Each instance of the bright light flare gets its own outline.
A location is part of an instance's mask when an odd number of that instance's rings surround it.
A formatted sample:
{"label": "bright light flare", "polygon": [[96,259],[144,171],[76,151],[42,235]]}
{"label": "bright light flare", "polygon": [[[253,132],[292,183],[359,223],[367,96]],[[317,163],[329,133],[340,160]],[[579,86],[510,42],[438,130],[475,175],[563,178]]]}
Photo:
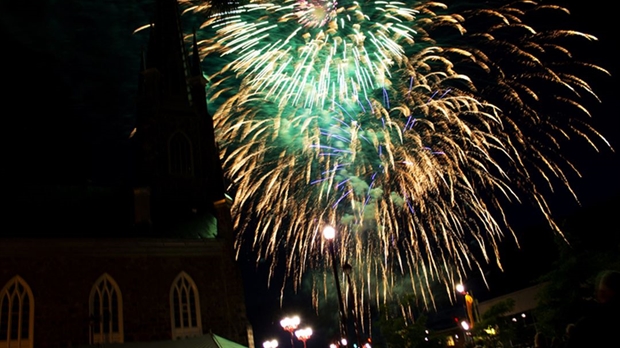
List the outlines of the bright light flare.
{"label": "bright light flare", "polygon": [[294,316],[292,317],[287,317],[283,318],[280,322],[280,324],[283,329],[292,333],[299,326],[300,322],[300,317],[298,316]]}
{"label": "bright light flare", "polygon": [[263,348],[274,348],[278,347],[278,341],[274,339],[272,340],[271,340],[263,342]]}
{"label": "bright light flare", "polygon": [[465,291],[465,289],[464,285],[459,283],[460,284],[457,284],[456,288],[457,292],[462,293],[466,292]]}
{"label": "bright light flare", "polygon": [[323,230],[323,237],[326,239],[331,241],[332,240],[335,238],[335,229],[331,226],[325,226]]}

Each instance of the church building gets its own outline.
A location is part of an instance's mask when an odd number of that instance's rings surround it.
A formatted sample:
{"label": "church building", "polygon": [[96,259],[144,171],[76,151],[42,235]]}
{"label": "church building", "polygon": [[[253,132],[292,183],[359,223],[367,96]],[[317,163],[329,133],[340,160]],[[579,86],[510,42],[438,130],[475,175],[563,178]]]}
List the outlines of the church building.
{"label": "church building", "polygon": [[207,108],[205,86],[195,39],[193,43],[183,34],[178,5],[175,0],[157,0],[148,45],[144,51],[139,74],[135,128],[127,142],[134,163],[131,180],[117,187],[97,187],[88,185],[19,187],[23,194],[12,203],[13,220],[20,223],[0,232],[0,348],[46,348],[104,346],[134,347],[135,343],[192,341],[204,337],[216,337],[235,346],[254,348],[252,330],[247,317],[241,272],[235,259],[230,209],[211,117]]}

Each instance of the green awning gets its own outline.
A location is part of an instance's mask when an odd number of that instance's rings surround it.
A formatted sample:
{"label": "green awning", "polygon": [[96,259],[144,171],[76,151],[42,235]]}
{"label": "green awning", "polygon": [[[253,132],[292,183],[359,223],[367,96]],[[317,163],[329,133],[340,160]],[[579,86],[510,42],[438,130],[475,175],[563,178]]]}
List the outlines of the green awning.
{"label": "green awning", "polygon": [[[178,340],[155,341],[151,342],[137,342],[117,343],[103,344],[97,345],[97,347],[104,348],[249,348],[247,347],[214,334],[210,333],[202,336]],[[91,346],[85,346],[84,348],[89,347],[93,347]]]}

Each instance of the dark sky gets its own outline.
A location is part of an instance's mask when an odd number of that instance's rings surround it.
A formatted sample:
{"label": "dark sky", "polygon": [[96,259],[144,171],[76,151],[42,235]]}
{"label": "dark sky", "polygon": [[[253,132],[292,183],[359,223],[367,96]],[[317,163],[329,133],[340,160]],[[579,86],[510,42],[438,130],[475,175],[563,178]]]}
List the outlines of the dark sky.
{"label": "dark sky", "polygon": [[[133,35],[133,30],[149,21],[152,0],[59,1],[39,0],[36,6],[19,2],[1,2],[0,31],[5,41],[3,82],[9,87],[4,106],[21,111],[13,112],[9,121],[13,130],[6,139],[18,141],[35,140],[26,156],[18,156],[19,168],[38,168],[37,178],[51,180],[80,180],[87,178],[98,182],[122,179],[123,158],[121,144],[131,131],[140,52],[147,37],[146,31]],[[593,106],[593,124],[618,148],[618,110],[613,104],[618,94],[616,52],[618,48],[618,30],[609,11],[602,11],[601,6],[588,6],[588,2],[573,0],[560,0],[553,3],[565,4],[572,10],[574,22],[569,26],[598,36],[602,44],[596,46],[594,52],[585,52],[586,56],[612,72],[612,79],[597,81],[594,87],[604,102],[601,106]],[[618,191],[618,157],[603,149],[600,155],[585,148],[571,149],[570,158],[577,158],[577,166],[584,171],[584,179],[575,181],[575,187],[585,186],[580,195],[584,203]],[[605,190],[590,190],[591,182],[600,187],[604,182]]]}
{"label": "dark sky", "polygon": [[39,180],[51,182],[78,182],[87,179],[98,181],[112,181],[122,178],[123,158],[120,146],[133,127],[134,100],[138,78],[139,58],[147,34],[132,35],[133,30],[149,21],[150,1],[62,1],[42,0],[35,3],[5,2],[0,3],[0,31],[5,41],[5,52],[2,56],[5,80],[10,87],[4,105],[14,109],[11,121],[13,126],[9,139],[20,142],[27,141],[28,145],[15,160],[21,175],[31,173]]}
{"label": "dark sky", "polygon": [[[69,184],[90,181],[102,184],[120,183],[126,176],[128,158],[123,145],[133,126],[133,114],[140,52],[146,41],[146,32],[133,35],[133,30],[149,21],[151,1],[143,0],[56,1],[40,0],[36,2],[0,1],[0,30],[4,43],[2,56],[3,115],[8,124],[4,129],[5,170],[21,183]],[[593,125],[606,136],[614,148],[619,149],[618,66],[619,39],[614,10],[588,1],[562,0],[551,3],[566,5],[573,14],[572,28],[594,34],[602,42],[591,52],[581,52],[612,72],[613,77],[596,81],[594,86],[603,101],[601,105],[593,106]],[[596,208],[599,203],[619,196],[620,161],[618,154],[603,148],[600,153],[581,147],[574,147],[567,154],[583,172],[583,178],[572,181],[584,208]],[[248,304],[255,325],[258,345],[270,335],[277,333],[280,315],[297,306],[296,301],[307,301],[302,297],[291,300],[288,308],[274,311],[273,307],[278,306],[277,292],[265,290],[264,284],[257,284]],[[537,268],[538,244],[551,243],[551,238],[530,234],[525,237],[522,251],[507,245],[508,270],[518,275],[523,269]],[[550,198],[561,217],[569,217],[582,209],[563,194]],[[495,284],[489,284],[497,293],[506,290],[511,275],[493,272]],[[523,218],[523,229],[539,223]],[[263,281],[248,274],[252,280]]]}

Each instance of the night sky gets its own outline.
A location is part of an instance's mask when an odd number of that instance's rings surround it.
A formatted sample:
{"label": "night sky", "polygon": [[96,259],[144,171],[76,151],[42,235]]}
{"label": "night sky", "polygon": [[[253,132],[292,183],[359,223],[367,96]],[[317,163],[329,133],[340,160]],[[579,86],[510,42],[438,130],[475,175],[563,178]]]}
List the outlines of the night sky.
{"label": "night sky", "polygon": [[[100,185],[121,184],[129,174],[126,140],[133,126],[134,103],[137,87],[140,53],[146,42],[147,31],[132,35],[133,30],[149,22],[152,1],[142,0],[68,1],[40,0],[36,2],[0,1],[0,30],[4,43],[2,55],[3,119],[10,123],[3,128],[5,172],[13,179],[6,189],[10,192],[20,185],[44,184],[51,185],[94,183]],[[619,35],[614,10],[588,1],[566,0],[550,2],[567,6],[573,14],[570,27],[596,35],[601,41],[592,52],[580,52],[612,73],[612,77],[595,81],[594,86],[603,103],[591,107],[594,127],[601,131],[615,149],[619,149],[618,69]],[[567,150],[567,154],[582,171],[583,178],[571,181],[581,201],[581,207],[562,192],[549,198],[561,220],[576,214],[599,212],[602,204],[614,200],[616,209],[620,190],[620,162],[618,154],[603,148],[599,154],[589,148],[575,146]],[[552,244],[552,237],[544,233],[523,233],[523,249],[519,250],[511,244],[505,246],[507,272],[501,273],[490,266],[489,271],[491,291],[480,289],[481,297],[517,289],[530,281],[523,270],[549,268],[548,260],[544,260],[539,247]],[[255,285],[248,286],[248,310],[254,325],[257,347],[264,340],[280,332],[278,322],[282,315],[310,305],[302,295],[286,301],[285,308],[278,309],[278,292],[266,289],[263,278],[249,267],[244,272]],[[521,224],[514,227],[521,231],[537,229],[542,223],[525,207],[515,207],[513,214],[522,214]],[[612,221],[609,215],[601,214],[596,219],[607,218]],[[312,317],[312,312],[305,309],[307,316]],[[619,233],[615,224],[611,231]],[[613,213],[611,206],[607,211]]]}

